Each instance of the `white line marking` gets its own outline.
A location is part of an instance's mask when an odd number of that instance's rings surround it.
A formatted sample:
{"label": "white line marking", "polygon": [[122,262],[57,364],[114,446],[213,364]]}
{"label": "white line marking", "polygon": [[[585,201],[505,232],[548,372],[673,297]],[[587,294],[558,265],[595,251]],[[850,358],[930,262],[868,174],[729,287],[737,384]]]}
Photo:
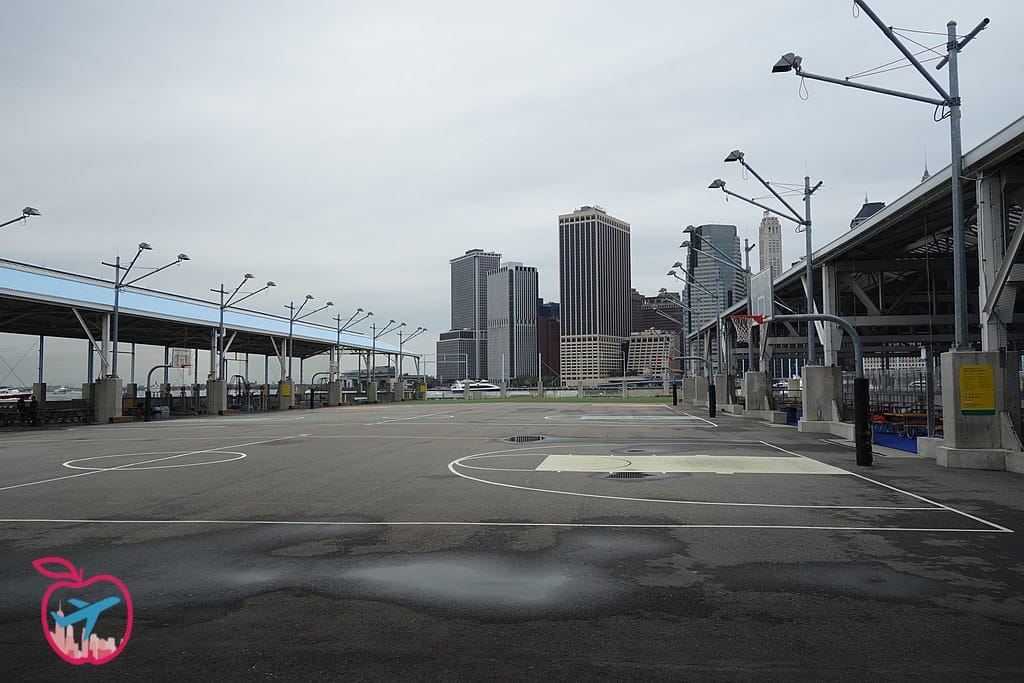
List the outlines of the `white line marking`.
{"label": "white line marking", "polygon": [[375,426],[394,423],[403,421],[416,420],[429,417],[435,417],[443,415],[448,418],[454,419],[454,415],[448,414],[448,411],[444,411],[440,412],[399,418],[391,418],[386,416],[382,417],[380,421],[373,423],[363,423],[364,426]]}
{"label": "white line marking", "polygon": [[317,526],[349,526],[354,527],[397,526],[544,527],[575,528],[665,529],[731,529],[841,531],[870,531],[968,533],[1014,533],[1009,530],[957,528],[845,526],[726,524],[673,524],[540,522],[485,522],[463,521],[382,521],[372,522],[264,520],[141,520],[83,519],[2,518],[0,523],[45,524],[156,524],[265,525]]}
{"label": "white line marking", "polygon": [[[247,457],[247,453],[234,451],[216,451],[221,454],[236,456],[227,459],[172,465],[160,465],[149,467],[137,467],[130,464],[123,466],[123,471],[151,470],[200,466],[218,464],[236,461]],[[76,464],[99,459],[136,456],[156,455],[162,452],[145,452],[141,453],[133,453],[95,456],[75,459],[64,462],[62,466],[70,469],[92,471],[107,471],[114,468],[80,466]]]}
{"label": "white line marking", "polygon": [[682,411],[684,415],[688,415],[691,417],[701,420],[705,422],[713,427],[717,428],[719,425],[716,423],[699,416],[695,415]]}
{"label": "white line marking", "polygon": [[[963,516],[992,527],[1002,532],[1010,533],[1014,533],[1014,531],[1003,526],[930,499],[873,479],[849,470],[844,470],[853,476],[877,485],[914,498],[946,510]],[[767,442],[761,441],[766,445],[773,447],[780,451],[811,460],[815,460],[813,458],[776,446]]]}
{"label": "white line marking", "polygon": [[[484,453],[464,456],[449,463],[448,468],[455,475],[465,479],[488,485],[540,493],[620,501],[702,506],[798,509],[874,510],[897,511],[940,511],[939,507],[918,508],[912,507],[869,506],[814,505],[756,503],[663,499],[616,496],[537,488],[482,479],[457,471],[455,467],[464,467],[463,461],[477,458],[475,457],[515,451],[493,451]],[[522,451],[549,447],[550,446],[518,449]]]}
{"label": "white line marking", "polygon": [[232,448],[239,448],[295,438],[291,436],[287,436],[240,444],[230,445],[214,448],[195,450],[180,454],[136,463],[128,463],[117,467],[95,470],[37,481],[0,487],[0,491],[3,491],[74,478],[94,475],[106,472],[115,471],[128,468],[133,466],[144,465],[201,453],[214,452]]}

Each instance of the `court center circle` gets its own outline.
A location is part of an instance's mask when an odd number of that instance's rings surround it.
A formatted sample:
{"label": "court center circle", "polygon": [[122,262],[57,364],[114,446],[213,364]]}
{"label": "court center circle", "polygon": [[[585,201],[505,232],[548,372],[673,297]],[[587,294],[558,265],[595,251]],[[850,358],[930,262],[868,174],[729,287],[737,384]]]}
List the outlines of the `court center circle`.
{"label": "court center circle", "polygon": [[[120,454],[111,454],[74,459],[65,462],[61,465],[70,469],[93,471],[131,471],[165,469],[213,465],[237,461],[247,457],[247,453],[232,451],[205,451],[193,453],[188,451],[182,452],[147,452]],[[229,455],[233,457],[189,463],[159,464],[161,460],[169,460],[190,455],[194,456],[209,455]],[[78,463],[108,459],[125,458],[136,457],[141,458],[141,462],[120,464],[113,464],[109,466],[83,466]]]}

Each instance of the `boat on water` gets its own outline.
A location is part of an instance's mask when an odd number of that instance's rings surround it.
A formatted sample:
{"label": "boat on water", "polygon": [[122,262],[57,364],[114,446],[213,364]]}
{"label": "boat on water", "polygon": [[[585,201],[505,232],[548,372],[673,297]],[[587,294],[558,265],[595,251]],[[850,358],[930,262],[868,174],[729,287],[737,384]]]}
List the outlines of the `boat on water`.
{"label": "boat on water", "polygon": [[484,380],[468,380],[456,381],[451,385],[450,391],[453,393],[464,393],[468,387],[468,391],[500,391],[500,387]]}
{"label": "boat on water", "polygon": [[33,395],[30,390],[21,389],[13,387],[0,387],[0,402],[15,402],[20,399],[29,400]]}

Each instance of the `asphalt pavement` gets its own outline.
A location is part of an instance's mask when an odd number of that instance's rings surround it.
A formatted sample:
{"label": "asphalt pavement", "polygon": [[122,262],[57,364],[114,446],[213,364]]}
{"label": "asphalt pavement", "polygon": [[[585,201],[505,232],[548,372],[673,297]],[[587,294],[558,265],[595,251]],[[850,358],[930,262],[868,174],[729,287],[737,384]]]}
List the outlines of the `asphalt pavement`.
{"label": "asphalt pavement", "polygon": [[[1024,477],[1007,473],[943,469],[914,455],[876,455],[874,467],[857,468],[852,449],[784,426],[653,403],[492,403],[431,401],[17,432],[0,434],[0,659],[6,680],[133,679],[167,680],[598,679],[734,680],[1024,680]],[[34,559],[62,557],[88,578],[104,574],[122,581],[132,604],[131,631],[126,643],[127,599],[99,617],[95,632],[124,646],[107,664],[74,666],[61,660],[46,641],[41,621],[73,599],[91,601],[115,590],[109,578],[88,586],[60,586],[33,568]]]}

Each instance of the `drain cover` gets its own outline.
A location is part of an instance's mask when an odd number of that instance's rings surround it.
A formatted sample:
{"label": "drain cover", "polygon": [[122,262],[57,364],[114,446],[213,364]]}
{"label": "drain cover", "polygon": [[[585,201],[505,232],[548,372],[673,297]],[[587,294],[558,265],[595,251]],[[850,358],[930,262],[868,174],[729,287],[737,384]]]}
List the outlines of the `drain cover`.
{"label": "drain cover", "polygon": [[545,439],[545,437],[540,435],[514,435],[503,440],[513,443],[523,443],[540,441]]}
{"label": "drain cover", "polygon": [[606,478],[611,479],[640,479],[654,476],[647,473],[632,471],[622,471],[620,472],[614,472],[606,475]]}
{"label": "drain cover", "polygon": [[645,452],[645,449],[639,448],[629,448],[624,451],[624,452],[629,453],[641,453]]}

